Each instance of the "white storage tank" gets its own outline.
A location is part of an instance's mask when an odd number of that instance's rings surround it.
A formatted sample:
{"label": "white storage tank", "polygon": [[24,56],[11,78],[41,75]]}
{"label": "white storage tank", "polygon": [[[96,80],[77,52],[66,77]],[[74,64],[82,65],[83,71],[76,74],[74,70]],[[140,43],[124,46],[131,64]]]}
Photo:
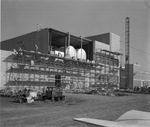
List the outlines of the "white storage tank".
{"label": "white storage tank", "polygon": [[74,47],[72,46],[68,46],[66,49],[66,56],[72,58],[72,57],[76,58],[76,51]]}
{"label": "white storage tank", "polygon": [[77,54],[77,59],[87,60],[86,59],[86,53],[84,49],[81,48],[76,50]]}

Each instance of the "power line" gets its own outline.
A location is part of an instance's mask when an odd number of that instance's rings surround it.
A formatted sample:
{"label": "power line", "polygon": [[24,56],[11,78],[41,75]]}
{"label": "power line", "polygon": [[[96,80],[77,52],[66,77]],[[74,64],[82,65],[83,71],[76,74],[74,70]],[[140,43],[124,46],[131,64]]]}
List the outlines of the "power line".
{"label": "power line", "polygon": [[[144,54],[149,55],[150,55],[150,53],[142,51],[141,50],[131,46],[131,44],[129,48],[131,49],[131,48],[136,50]],[[121,40],[121,42],[125,44],[125,42],[122,42]]]}
{"label": "power line", "polygon": [[149,55],[150,55],[150,53],[145,52],[135,48],[131,46],[129,47],[133,49],[134,49],[144,54]]}

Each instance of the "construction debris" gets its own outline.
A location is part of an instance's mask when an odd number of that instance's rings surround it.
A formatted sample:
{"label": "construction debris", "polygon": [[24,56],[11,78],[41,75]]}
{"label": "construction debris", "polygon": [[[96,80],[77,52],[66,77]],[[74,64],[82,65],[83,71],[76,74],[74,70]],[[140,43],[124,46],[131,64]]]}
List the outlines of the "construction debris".
{"label": "construction debris", "polygon": [[47,89],[42,91],[35,90],[27,88],[16,90],[13,89],[9,87],[6,88],[1,90],[0,91],[0,96],[3,97],[10,97],[14,98],[14,101],[20,103],[33,103],[35,101],[45,101],[49,100],[54,101],[62,101],[66,99],[66,98],[63,94],[62,90],[59,88],[54,87],[52,88],[47,87]]}

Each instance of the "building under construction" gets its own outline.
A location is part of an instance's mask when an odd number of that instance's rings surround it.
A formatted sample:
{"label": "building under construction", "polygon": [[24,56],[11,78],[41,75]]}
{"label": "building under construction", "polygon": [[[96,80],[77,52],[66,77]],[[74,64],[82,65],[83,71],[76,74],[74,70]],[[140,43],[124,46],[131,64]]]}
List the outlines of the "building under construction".
{"label": "building under construction", "polygon": [[28,87],[32,86],[36,87],[53,86],[57,86],[61,85],[61,87],[70,90],[75,89],[79,89],[93,87],[110,86],[115,85],[119,85],[120,80],[119,76],[120,62],[120,37],[112,33],[108,33],[99,35],[92,36],[84,38],[82,37],[78,37],[66,32],[62,32],[51,28],[45,28],[14,38],[1,42],[1,49],[3,50],[12,51],[12,55],[10,55],[2,61],[6,64],[6,79],[5,86],[24,87]]}

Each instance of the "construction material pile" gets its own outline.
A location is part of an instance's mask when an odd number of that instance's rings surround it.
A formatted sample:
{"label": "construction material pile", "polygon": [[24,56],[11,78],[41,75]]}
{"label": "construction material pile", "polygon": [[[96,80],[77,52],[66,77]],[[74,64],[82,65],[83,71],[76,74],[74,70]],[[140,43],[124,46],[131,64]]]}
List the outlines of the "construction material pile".
{"label": "construction material pile", "polygon": [[10,97],[14,98],[14,101],[20,103],[33,103],[35,101],[44,101],[48,100],[55,101],[61,101],[65,100],[65,96],[63,94],[62,89],[54,87],[52,88],[53,87],[48,87],[45,89],[42,90],[44,91],[39,91],[35,89],[33,89],[25,88],[21,90],[21,89],[18,90],[10,88],[11,87],[7,87],[5,88],[0,90],[0,96],[3,97]]}

